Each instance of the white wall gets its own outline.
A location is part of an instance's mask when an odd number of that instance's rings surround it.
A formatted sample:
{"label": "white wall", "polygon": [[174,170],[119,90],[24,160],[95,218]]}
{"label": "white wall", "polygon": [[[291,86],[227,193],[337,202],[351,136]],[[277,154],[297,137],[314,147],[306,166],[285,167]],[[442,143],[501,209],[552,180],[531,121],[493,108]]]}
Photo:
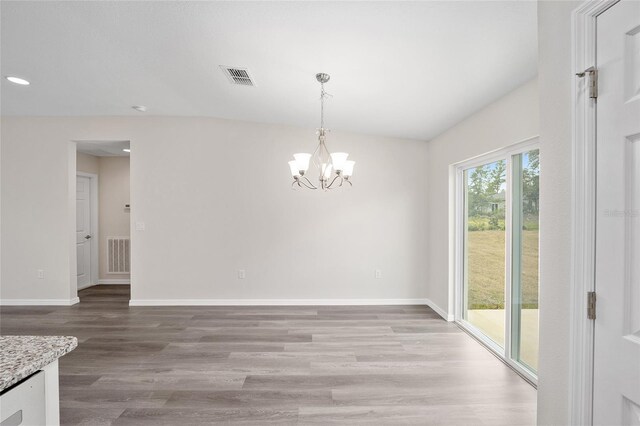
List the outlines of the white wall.
{"label": "white wall", "polygon": [[[64,123],[49,122],[43,132],[45,120],[37,119],[3,121],[1,128],[1,195],[2,201],[1,246],[2,258],[0,280],[0,296],[2,300],[47,299],[55,303],[70,302],[75,295],[75,276],[71,276],[70,271],[75,269],[75,254],[70,257],[70,252],[76,249],[72,230],[75,225],[75,215],[72,223],[69,210],[75,210],[75,176],[71,179],[69,169],[75,171],[75,149],[65,136]],[[37,279],[37,269],[44,269],[44,279]],[[73,183],[74,192],[72,197],[68,186]]]}
{"label": "white wall", "polygon": [[[2,278],[3,298],[61,298],[68,294],[69,270],[64,267],[69,258],[68,247],[73,236],[67,221],[75,213],[67,201],[70,188],[69,169],[68,148],[69,140],[131,140],[131,213],[133,222],[145,222],[146,229],[132,234],[132,298],[136,300],[167,299],[409,299],[425,298],[426,148],[425,142],[333,132],[328,137],[329,149],[348,151],[357,162],[351,190],[325,193],[291,190],[287,162],[293,153],[315,149],[314,129],[268,125],[206,118],[147,117],[143,118],[2,118]],[[40,283],[35,280],[35,268],[44,264],[47,278]],[[246,280],[238,280],[236,270],[246,269]],[[374,269],[382,269],[383,279],[374,280]],[[34,252],[31,238],[36,235],[39,248]],[[32,175],[24,179],[26,168]],[[28,209],[34,203],[40,209]],[[4,247],[13,247],[8,255]]]}
{"label": "white wall", "polygon": [[572,169],[571,165],[572,149],[572,104],[571,86],[574,78],[571,66],[571,12],[581,3],[566,1],[540,1],[538,5],[540,126],[541,163],[540,268],[541,289],[540,294],[540,347],[538,393],[538,423],[546,425],[569,424],[569,316],[571,269],[571,241]]}
{"label": "white wall", "polygon": [[449,188],[450,182],[449,165],[537,136],[539,131],[538,120],[539,113],[537,80],[534,79],[481,110],[434,139],[428,142],[428,198],[429,214],[427,231],[429,268],[428,273],[428,298],[449,315],[453,315],[452,300],[449,296],[449,251],[451,247],[449,235],[449,212],[450,200]]}

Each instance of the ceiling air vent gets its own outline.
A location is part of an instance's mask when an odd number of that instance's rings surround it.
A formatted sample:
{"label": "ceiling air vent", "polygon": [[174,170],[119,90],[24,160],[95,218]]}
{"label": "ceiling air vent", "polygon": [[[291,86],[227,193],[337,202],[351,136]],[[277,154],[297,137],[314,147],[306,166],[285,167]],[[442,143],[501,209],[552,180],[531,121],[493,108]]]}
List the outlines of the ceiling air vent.
{"label": "ceiling air vent", "polygon": [[246,68],[230,67],[224,66],[220,66],[223,71],[231,83],[236,85],[251,86],[255,86]]}

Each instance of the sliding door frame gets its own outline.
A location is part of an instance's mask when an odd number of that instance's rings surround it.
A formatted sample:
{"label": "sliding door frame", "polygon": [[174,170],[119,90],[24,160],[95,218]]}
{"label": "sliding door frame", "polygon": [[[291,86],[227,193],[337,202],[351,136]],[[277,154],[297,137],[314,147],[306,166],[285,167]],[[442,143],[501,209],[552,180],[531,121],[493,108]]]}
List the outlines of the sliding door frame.
{"label": "sliding door frame", "polygon": [[[539,149],[539,136],[533,136],[514,144],[452,165],[455,178],[455,193],[453,214],[454,228],[454,317],[457,324],[472,335],[519,374],[533,385],[537,387],[537,376],[524,366],[513,359],[512,336],[512,297],[513,239],[512,218],[513,213],[512,192],[511,188],[513,179],[513,156],[533,150]],[[506,185],[505,198],[505,330],[504,349],[464,318],[465,266],[466,258],[465,254],[466,236],[467,230],[465,225],[466,207],[464,170],[495,162],[501,160],[506,160],[505,181]]]}

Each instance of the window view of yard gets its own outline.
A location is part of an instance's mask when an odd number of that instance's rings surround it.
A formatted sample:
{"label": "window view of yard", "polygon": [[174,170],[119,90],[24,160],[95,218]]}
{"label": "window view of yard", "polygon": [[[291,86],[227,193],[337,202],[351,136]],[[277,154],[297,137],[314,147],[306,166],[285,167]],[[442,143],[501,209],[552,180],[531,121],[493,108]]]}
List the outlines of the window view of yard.
{"label": "window view of yard", "polygon": [[[466,188],[465,195],[466,212],[465,269],[465,319],[503,348],[505,343],[505,264],[507,257],[505,252],[506,176],[506,161],[503,160],[466,170],[464,174]],[[514,223],[522,224],[520,230],[514,230],[514,252],[513,263],[518,262],[519,268],[513,268],[519,275],[513,277],[513,283],[519,287],[514,292],[514,315],[518,315],[517,330],[518,345],[514,350],[514,357],[535,371],[537,367],[538,335],[538,194],[539,169],[538,151],[536,150],[512,157],[519,164],[513,168],[519,174],[513,178],[513,185],[519,185],[514,192]]]}

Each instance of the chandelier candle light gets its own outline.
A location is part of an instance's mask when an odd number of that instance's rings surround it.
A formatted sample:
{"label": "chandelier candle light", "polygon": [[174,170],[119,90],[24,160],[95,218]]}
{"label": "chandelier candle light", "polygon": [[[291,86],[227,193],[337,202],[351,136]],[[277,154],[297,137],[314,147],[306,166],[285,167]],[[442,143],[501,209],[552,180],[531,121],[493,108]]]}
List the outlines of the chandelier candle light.
{"label": "chandelier candle light", "polygon": [[[347,160],[348,153],[340,152],[330,153],[327,148],[325,143],[325,139],[328,129],[324,128],[324,101],[326,97],[331,96],[324,91],[324,84],[328,82],[331,77],[325,73],[319,73],[315,75],[317,80],[321,85],[321,116],[320,127],[317,132],[318,136],[318,145],[313,154],[305,153],[298,153],[294,154],[294,160],[289,161],[290,170],[294,180],[292,184],[293,189],[297,186],[302,188],[327,190],[342,187],[345,182],[352,186],[352,184],[349,179],[352,174],[355,161]],[[316,187],[306,176],[309,169],[310,162],[317,171],[319,178],[319,183]]]}

